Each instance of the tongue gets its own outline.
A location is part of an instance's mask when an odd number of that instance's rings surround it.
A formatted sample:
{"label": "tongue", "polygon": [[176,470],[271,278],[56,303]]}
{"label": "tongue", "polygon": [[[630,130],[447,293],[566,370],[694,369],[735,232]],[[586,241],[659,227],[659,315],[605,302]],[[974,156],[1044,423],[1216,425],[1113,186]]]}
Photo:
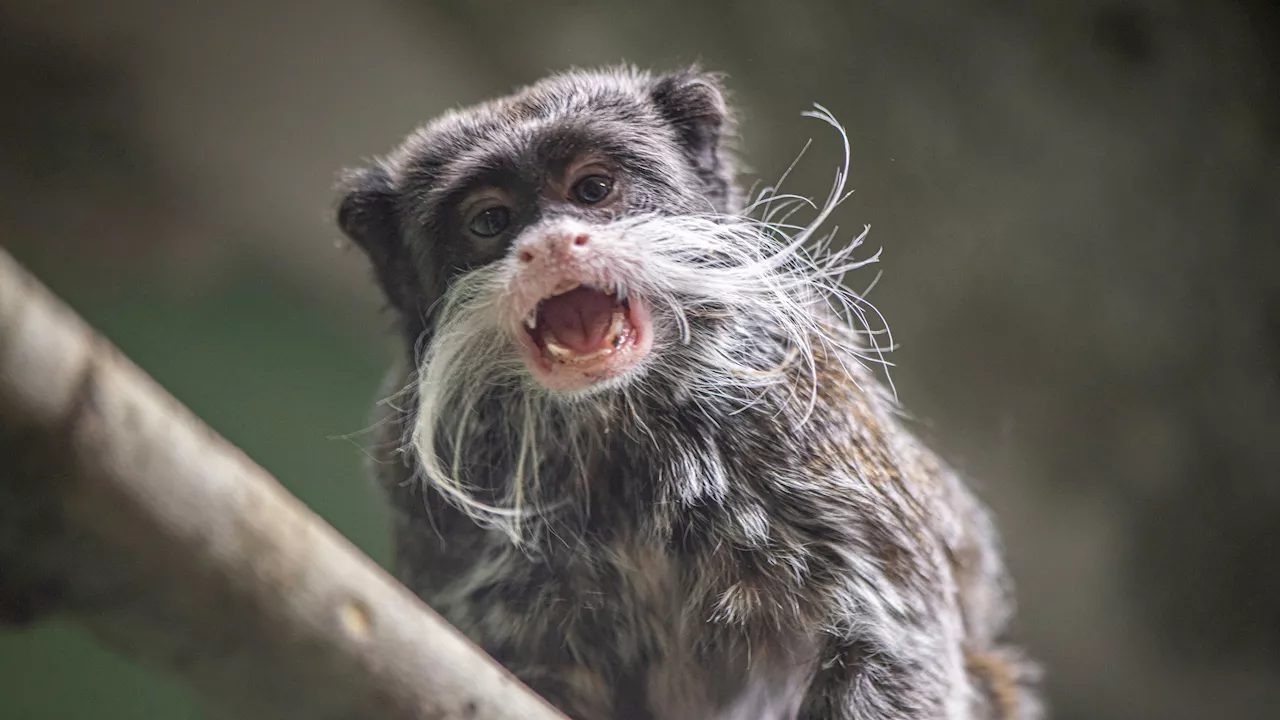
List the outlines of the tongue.
{"label": "tongue", "polygon": [[553,335],[558,343],[580,354],[589,354],[605,347],[615,305],[612,297],[594,289],[580,287],[569,292],[544,300],[541,309],[541,324]]}

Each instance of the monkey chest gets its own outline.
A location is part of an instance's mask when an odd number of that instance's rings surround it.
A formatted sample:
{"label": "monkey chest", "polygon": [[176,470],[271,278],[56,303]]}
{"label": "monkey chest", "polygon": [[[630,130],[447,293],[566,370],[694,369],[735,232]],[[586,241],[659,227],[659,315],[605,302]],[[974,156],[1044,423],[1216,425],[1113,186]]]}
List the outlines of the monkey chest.
{"label": "monkey chest", "polygon": [[437,594],[432,603],[469,636],[531,687],[573,717],[582,720],[642,719],[647,720],[786,720],[795,717],[812,668],[810,639],[712,622],[707,611],[708,601],[698,593],[697,571],[683,559],[654,546],[628,543],[535,561],[514,551],[480,564]]}

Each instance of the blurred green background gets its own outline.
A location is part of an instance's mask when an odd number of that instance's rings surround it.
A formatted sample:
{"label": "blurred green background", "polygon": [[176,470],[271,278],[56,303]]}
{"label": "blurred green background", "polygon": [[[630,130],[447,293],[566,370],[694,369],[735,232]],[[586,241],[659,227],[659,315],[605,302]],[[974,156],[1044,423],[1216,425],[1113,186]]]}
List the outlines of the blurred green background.
{"label": "blurred green background", "polygon": [[[113,2],[0,0],[0,242],[162,384],[380,562],[388,555],[384,509],[360,466],[362,433],[393,345],[364,261],[332,228],[332,186],[338,170],[389,149],[412,128],[449,107],[484,100],[559,68],[627,60],[661,70],[695,60],[727,74],[742,114],[747,181],[774,181],[810,137],[815,143],[789,182],[791,191],[824,196],[839,157],[836,137],[799,113],[819,101],[851,131],[854,194],[838,217],[844,228],[872,224],[868,248],[884,247],[883,278],[872,296],[895,330],[895,383],[924,435],[967,474],[998,514],[1021,597],[1017,635],[1045,665],[1054,718],[1081,719],[1273,718],[1280,703],[1280,56],[1277,4],[1259,0],[850,2],[843,0],[708,2],[411,2],[120,0]],[[0,719],[199,718],[198,703],[167,678],[102,653],[74,628],[53,624],[0,635]]]}
{"label": "blurred green background", "polygon": [[[249,258],[235,258],[225,279],[198,292],[178,292],[144,273],[133,277],[116,276],[106,286],[67,270],[62,259],[33,248],[23,259],[48,285],[190,408],[282,481],[288,488],[365,551],[384,564],[390,558],[385,511],[361,469],[364,422],[387,356],[379,324],[332,323],[322,300],[309,296]],[[95,648],[80,632],[59,622],[24,633],[0,634],[0,718],[200,718],[196,705],[180,688]]]}

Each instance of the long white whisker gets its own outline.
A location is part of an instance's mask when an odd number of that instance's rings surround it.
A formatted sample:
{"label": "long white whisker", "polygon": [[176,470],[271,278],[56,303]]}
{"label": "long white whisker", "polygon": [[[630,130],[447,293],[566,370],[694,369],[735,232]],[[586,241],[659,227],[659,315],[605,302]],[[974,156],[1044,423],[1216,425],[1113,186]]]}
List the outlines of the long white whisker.
{"label": "long white whisker", "polygon": [[418,416],[410,440],[422,480],[475,520],[506,533],[517,545],[554,535],[553,515],[570,507],[586,513],[588,472],[607,445],[604,433],[615,427],[627,441],[641,445],[658,444],[664,420],[651,415],[649,399],[677,390],[694,398],[710,423],[751,412],[795,412],[802,424],[818,409],[822,381],[836,371],[857,385],[882,368],[896,397],[885,354],[896,346],[884,315],[865,297],[882,277],[880,272],[861,294],[845,285],[848,274],[880,261],[879,249],[865,258],[856,255],[870,228],[838,244],[839,226],[828,223],[836,209],[849,198],[850,144],[846,131],[825,107],[818,105],[803,115],[821,120],[840,133],[844,156],[822,203],[779,190],[812,143],[807,143],[776,184],[763,188],[740,214],[631,215],[601,226],[598,243],[625,272],[610,280],[619,296],[645,299],[653,314],[653,349],[632,376],[614,390],[576,399],[545,390],[529,374],[510,334],[510,288],[518,263],[510,257],[459,275],[431,310],[431,343],[419,349],[421,364],[409,391],[417,391]]}

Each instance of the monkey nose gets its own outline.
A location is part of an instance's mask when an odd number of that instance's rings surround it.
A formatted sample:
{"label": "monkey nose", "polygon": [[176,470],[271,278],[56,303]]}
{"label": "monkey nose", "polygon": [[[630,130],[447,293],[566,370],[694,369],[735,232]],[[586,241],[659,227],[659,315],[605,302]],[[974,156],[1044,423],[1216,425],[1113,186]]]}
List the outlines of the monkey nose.
{"label": "monkey nose", "polygon": [[522,264],[530,264],[539,258],[546,259],[566,258],[590,244],[590,236],[585,233],[556,233],[550,234],[524,245],[519,249],[518,258]]}

